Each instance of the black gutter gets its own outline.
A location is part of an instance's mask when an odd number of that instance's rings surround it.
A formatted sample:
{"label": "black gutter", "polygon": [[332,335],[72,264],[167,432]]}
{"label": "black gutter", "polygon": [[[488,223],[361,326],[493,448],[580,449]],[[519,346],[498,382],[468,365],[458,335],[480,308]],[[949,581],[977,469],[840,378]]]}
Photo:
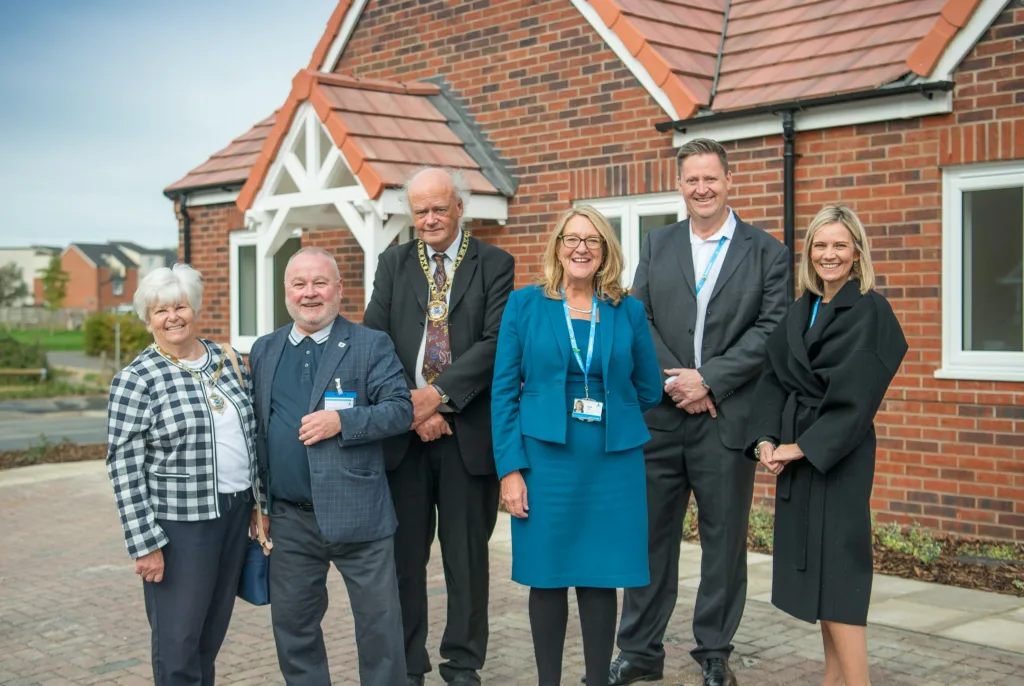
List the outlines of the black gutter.
{"label": "black gutter", "polygon": [[907,94],[919,93],[930,99],[934,92],[948,92],[953,90],[955,84],[951,80],[925,83],[826,96],[758,106],[741,110],[723,112],[681,120],[657,123],[654,128],[663,133],[673,130],[685,131],[688,126],[739,119],[762,114],[776,114],[786,111],[798,111],[838,104],[844,104]]}
{"label": "black gutter", "polygon": [[731,5],[731,0],[726,0],[723,21],[723,26],[720,39],[713,82],[709,98],[709,107],[713,105],[719,81],[724,52],[724,43],[725,43]]}
{"label": "black gutter", "polygon": [[783,225],[784,241],[789,257],[787,273],[787,291],[791,296],[795,293],[794,286],[793,271],[795,248],[795,168],[796,162],[794,116],[792,110],[784,110],[782,114],[784,150],[784,212]]}
{"label": "black gutter", "polygon": [[185,264],[191,264],[191,224],[187,204],[187,194],[183,192],[179,197],[179,206],[182,217],[183,250],[182,261]]}

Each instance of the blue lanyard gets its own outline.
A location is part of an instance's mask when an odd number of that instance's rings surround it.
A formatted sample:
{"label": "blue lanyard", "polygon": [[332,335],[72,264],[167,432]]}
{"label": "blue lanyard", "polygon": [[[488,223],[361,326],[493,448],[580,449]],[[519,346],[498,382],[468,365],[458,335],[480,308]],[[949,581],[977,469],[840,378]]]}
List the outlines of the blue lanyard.
{"label": "blue lanyard", "polygon": [[815,301],[813,307],[810,322],[808,328],[813,327],[818,311],[822,299],[820,295]]}
{"label": "blue lanyard", "polygon": [[727,238],[726,236],[722,236],[719,241],[717,246],[700,279],[696,285],[696,294],[699,294],[708,278],[712,268],[718,257]]}
{"label": "blue lanyard", "polygon": [[589,400],[589,389],[588,382],[589,370],[592,362],[598,304],[596,296],[593,297],[590,324],[590,339],[588,345],[587,357],[585,367],[582,360],[575,336],[566,296],[563,288],[562,292],[563,300],[563,307],[565,314],[570,340],[572,350],[580,369],[584,374],[585,397]]}

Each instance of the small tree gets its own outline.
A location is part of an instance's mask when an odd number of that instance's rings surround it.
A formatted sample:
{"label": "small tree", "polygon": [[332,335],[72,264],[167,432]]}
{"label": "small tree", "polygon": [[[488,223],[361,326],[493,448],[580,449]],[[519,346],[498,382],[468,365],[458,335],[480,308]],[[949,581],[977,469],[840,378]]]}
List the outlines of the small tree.
{"label": "small tree", "polygon": [[22,269],[17,264],[12,262],[0,267],[0,307],[5,307],[17,305],[28,295],[28,289],[24,281]]}
{"label": "small tree", "polygon": [[[67,293],[67,284],[70,278],[69,274],[63,269],[59,255],[53,255],[47,267],[39,272],[42,284],[44,304],[45,308],[50,311],[56,311],[61,309]],[[53,327],[51,318],[51,332]]]}

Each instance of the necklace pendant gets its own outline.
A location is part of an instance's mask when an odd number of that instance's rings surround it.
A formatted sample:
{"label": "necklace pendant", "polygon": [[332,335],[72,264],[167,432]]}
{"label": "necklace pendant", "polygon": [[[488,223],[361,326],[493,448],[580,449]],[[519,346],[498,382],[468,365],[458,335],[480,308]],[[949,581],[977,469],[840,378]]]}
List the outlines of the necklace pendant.
{"label": "necklace pendant", "polygon": [[222,415],[226,408],[226,404],[223,397],[216,393],[211,393],[209,397],[209,403],[213,411]]}
{"label": "necklace pendant", "polygon": [[428,319],[433,322],[439,322],[445,320],[448,314],[448,307],[445,301],[439,299],[437,300],[432,300],[428,305],[427,311]]}

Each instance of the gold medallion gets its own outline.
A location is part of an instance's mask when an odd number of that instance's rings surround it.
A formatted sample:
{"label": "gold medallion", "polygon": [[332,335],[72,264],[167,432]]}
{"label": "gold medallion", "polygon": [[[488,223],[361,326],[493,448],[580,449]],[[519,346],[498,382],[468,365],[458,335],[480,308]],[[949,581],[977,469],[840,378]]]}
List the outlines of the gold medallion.
{"label": "gold medallion", "polygon": [[457,270],[468,249],[470,235],[470,231],[463,231],[463,236],[457,256],[452,267],[452,273],[440,291],[436,287],[435,283],[430,273],[430,268],[426,254],[426,247],[421,239],[418,243],[418,255],[421,267],[428,283],[429,297],[427,308],[428,319],[433,322],[444,321],[448,315],[447,297]]}
{"label": "gold medallion", "polygon": [[445,320],[447,318],[448,310],[447,304],[442,300],[433,300],[428,305],[427,313],[430,321],[437,322]]}
{"label": "gold medallion", "polygon": [[209,402],[211,409],[219,414],[223,414],[226,408],[225,399],[217,393],[214,392],[209,395]]}

